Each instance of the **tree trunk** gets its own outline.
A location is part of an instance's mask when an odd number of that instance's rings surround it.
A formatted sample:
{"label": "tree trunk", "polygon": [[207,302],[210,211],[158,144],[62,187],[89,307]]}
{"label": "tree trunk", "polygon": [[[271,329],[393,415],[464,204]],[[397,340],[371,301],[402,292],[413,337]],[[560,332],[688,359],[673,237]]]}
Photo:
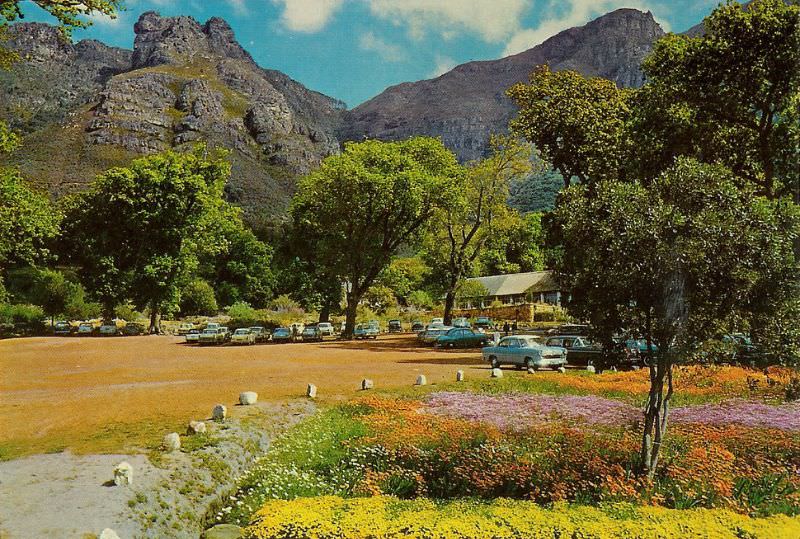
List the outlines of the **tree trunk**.
{"label": "tree trunk", "polygon": [[329,305],[325,304],[321,307],[321,308],[319,316],[319,321],[320,323],[325,322],[329,322],[330,314],[331,309]]}
{"label": "tree trunk", "polygon": [[361,298],[361,294],[355,291],[347,292],[346,319],[345,328],[342,337],[348,339],[352,338],[354,332],[357,314],[357,310],[358,304]]}
{"label": "tree trunk", "polygon": [[150,324],[148,332],[151,334],[160,334],[159,311],[157,302],[152,301],[150,311]]}
{"label": "tree trunk", "polygon": [[452,324],[452,312],[454,307],[455,301],[455,293],[452,289],[446,293],[443,320],[444,324],[448,326]]}
{"label": "tree trunk", "polygon": [[[651,481],[655,474],[659,458],[661,446],[667,429],[667,423],[669,412],[669,405],[673,391],[672,378],[673,362],[667,351],[660,351],[658,359],[652,360],[649,367],[650,375],[650,389],[645,410],[645,422],[642,441],[641,453],[642,471]],[[648,349],[650,344],[648,338]]]}

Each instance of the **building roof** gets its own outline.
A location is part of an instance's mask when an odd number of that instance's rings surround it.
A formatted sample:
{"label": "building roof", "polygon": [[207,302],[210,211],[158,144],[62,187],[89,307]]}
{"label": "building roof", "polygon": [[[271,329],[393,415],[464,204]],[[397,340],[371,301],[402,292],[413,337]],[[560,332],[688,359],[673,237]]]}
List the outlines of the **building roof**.
{"label": "building roof", "polygon": [[537,272],[532,272],[490,276],[473,278],[467,279],[468,281],[479,282],[488,290],[487,296],[500,296],[515,295],[527,293],[554,292],[559,290],[559,287],[553,276],[551,271],[539,271]]}

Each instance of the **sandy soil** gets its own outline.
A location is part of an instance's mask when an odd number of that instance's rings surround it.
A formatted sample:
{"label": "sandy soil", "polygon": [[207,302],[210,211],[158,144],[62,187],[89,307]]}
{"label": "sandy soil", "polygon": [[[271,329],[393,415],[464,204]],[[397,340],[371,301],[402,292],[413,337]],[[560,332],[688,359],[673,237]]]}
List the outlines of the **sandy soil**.
{"label": "sandy soil", "polygon": [[74,453],[129,453],[160,444],[165,432],[184,430],[188,420],[207,418],[216,402],[234,406],[241,391],[258,391],[260,401],[279,401],[304,396],[307,382],[316,383],[320,402],[350,398],[357,393],[362,378],[372,378],[377,388],[412,385],[418,373],[426,375],[429,383],[454,379],[457,368],[466,370],[468,377],[487,375],[478,351],[442,351],[416,347],[413,336],[383,336],[376,341],[306,344],[206,347],[184,345],[182,338],[166,336],[116,338],[74,338],[44,337],[0,341],[0,460],[26,455],[70,450]]}

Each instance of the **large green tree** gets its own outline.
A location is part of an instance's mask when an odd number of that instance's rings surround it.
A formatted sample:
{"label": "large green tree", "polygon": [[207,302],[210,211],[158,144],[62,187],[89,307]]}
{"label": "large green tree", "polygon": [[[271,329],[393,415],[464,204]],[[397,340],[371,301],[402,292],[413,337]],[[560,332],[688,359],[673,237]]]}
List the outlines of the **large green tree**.
{"label": "large green tree", "polygon": [[800,6],[779,0],[755,0],[745,7],[733,1],[720,6],[704,21],[705,33],[700,37],[670,34],[659,40],[642,65],[649,82],[637,94],[632,107],[634,112],[628,128],[633,151],[630,161],[635,167],[634,174],[641,179],[652,177],[671,165],[676,155],[690,155],[707,162],[721,161],[739,176],[756,184],[759,193],[772,198],[793,192],[797,195],[800,154]]}
{"label": "large green tree", "polygon": [[209,242],[202,249],[207,253],[225,247],[212,244],[219,236],[213,232],[222,222],[238,215],[222,198],[230,167],[223,152],[207,152],[205,147],[199,146],[189,153],[167,152],[135,160],[129,167],[111,169],[97,178],[88,190],[67,200],[64,237],[68,239],[66,252],[72,262],[81,268],[81,277],[88,290],[102,303],[105,317],[112,318],[115,306],[131,298],[138,308],[148,308],[150,312],[150,331],[157,331],[160,312],[178,305],[180,286],[190,271],[196,268],[197,243]]}
{"label": "large green tree", "polygon": [[415,241],[435,210],[447,201],[460,170],[454,155],[437,139],[419,137],[399,142],[370,141],[346,144],[342,154],[326,158],[318,170],[301,179],[291,209],[295,225],[294,232],[308,239],[311,248],[305,254],[331,278],[346,285],[346,320],[345,335],[351,335],[355,327],[357,308],[364,295],[401,247]]}
{"label": "large green tree", "polygon": [[645,188],[641,183],[601,182],[591,191],[582,185],[566,189],[554,217],[560,229],[563,250],[555,269],[558,280],[571,297],[567,307],[574,316],[590,321],[598,339],[609,342],[613,335],[624,332],[644,336],[657,350],[650,365],[651,386],[646,409],[642,448],[642,468],[652,477],[658,461],[661,444],[666,431],[673,386],[673,366],[697,342],[713,337],[727,319],[745,314],[749,298],[761,280],[775,268],[796,266],[792,244],[800,235],[800,207],[758,196],[752,187],[741,187],[735,175],[721,165],[706,165],[684,157]]}
{"label": "large green tree", "polygon": [[494,220],[509,212],[507,204],[509,185],[512,179],[523,176],[530,171],[530,149],[511,138],[492,138],[493,155],[484,160],[473,164],[467,168],[447,204],[436,211],[430,222],[424,246],[425,260],[431,266],[433,275],[437,276],[445,296],[444,311],[443,315],[445,324],[451,324],[457,289],[462,279],[473,274],[476,262],[486,243],[491,237]]}
{"label": "large green tree", "polygon": [[511,123],[511,132],[533,143],[546,161],[562,175],[565,187],[570,185],[572,178],[576,178],[582,183],[617,178],[624,161],[624,127],[630,113],[628,102],[632,91],[618,88],[615,83],[598,77],[586,78],[574,71],[569,70],[552,72],[547,64],[536,68],[531,74],[529,83],[519,83],[508,89],[507,94],[519,108],[519,114]]}

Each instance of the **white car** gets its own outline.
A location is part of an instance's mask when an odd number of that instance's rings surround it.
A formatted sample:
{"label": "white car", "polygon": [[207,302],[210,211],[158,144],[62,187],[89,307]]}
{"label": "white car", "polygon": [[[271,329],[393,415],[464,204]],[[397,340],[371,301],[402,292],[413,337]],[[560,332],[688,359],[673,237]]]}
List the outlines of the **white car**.
{"label": "white car", "polygon": [[256,340],[256,335],[248,328],[241,328],[235,330],[231,338],[231,344],[240,344],[251,345],[255,344]]}
{"label": "white car", "polygon": [[119,334],[119,330],[116,324],[102,324],[99,329],[99,336],[116,336]]}
{"label": "white car", "polygon": [[94,331],[94,325],[91,323],[81,323],[78,327],[77,331],[77,335],[82,336],[89,336],[93,335]]}
{"label": "white car", "polygon": [[442,318],[433,318],[429,324],[429,328],[431,326],[443,326],[444,324],[444,319]]}
{"label": "white car", "polygon": [[334,336],[334,329],[332,324],[328,322],[320,322],[317,326],[323,336]]}
{"label": "white car", "polygon": [[556,369],[567,365],[567,352],[565,348],[544,345],[539,337],[527,335],[518,335],[503,337],[496,346],[483,347],[482,352],[483,360],[490,364],[492,368],[498,368],[504,364],[535,370],[542,368],[549,368]]}
{"label": "white car", "polygon": [[186,333],[185,336],[186,343],[199,343],[200,334],[200,330],[193,329]]}
{"label": "white car", "polygon": [[190,323],[181,323],[179,326],[178,331],[178,335],[185,335],[189,333],[190,331],[195,329],[194,324]]}

